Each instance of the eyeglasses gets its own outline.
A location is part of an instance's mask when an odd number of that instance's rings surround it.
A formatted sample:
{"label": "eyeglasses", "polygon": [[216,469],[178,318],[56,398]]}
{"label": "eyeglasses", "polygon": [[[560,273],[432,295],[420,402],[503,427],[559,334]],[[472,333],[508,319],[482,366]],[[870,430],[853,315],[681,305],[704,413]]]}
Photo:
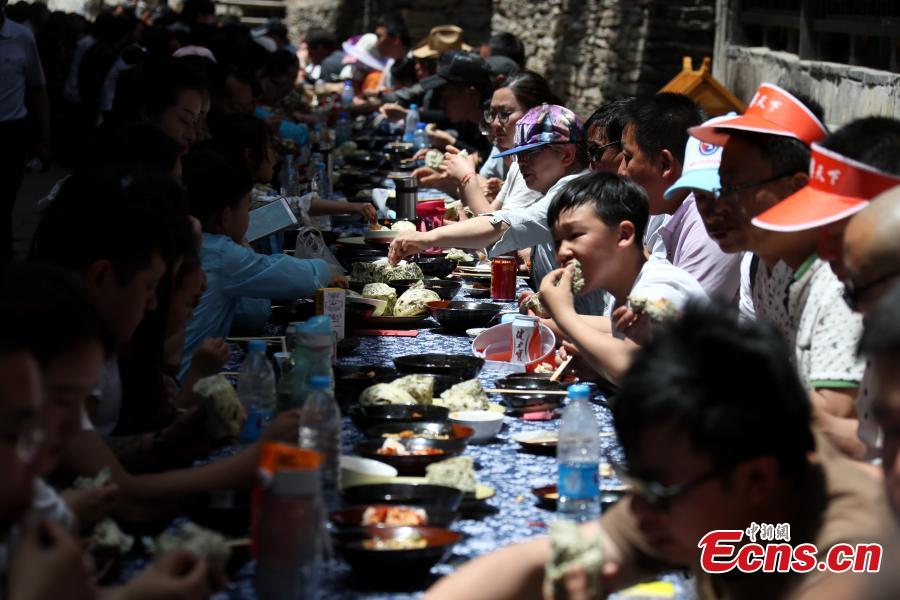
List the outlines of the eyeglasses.
{"label": "eyeglasses", "polygon": [[610,459],[611,465],[615,473],[625,484],[631,488],[631,492],[656,510],[667,511],[672,501],[705,483],[726,474],[734,468],[735,462],[718,466],[690,481],[685,483],[666,486],[658,482],[641,478],[631,474],[626,466]]}
{"label": "eyeglasses", "polygon": [[844,286],[843,299],[852,311],[857,312],[860,299],[865,292],[875,287],[900,275],[900,271],[893,271],[864,285],[858,286],[849,278],[843,282]]}
{"label": "eyeglasses", "polygon": [[590,162],[599,162],[602,157],[604,150],[608,147],[621,144],[621,140],[619,140],[600,145],[590,141],[585,141],[587,155]]}
{"label": "eyeglasses", "polygon": [[11,433],[0,433],[0,439],[13,447],[17,457],[23,463],[30,464],[35,458],[45,437],[44,432],[40,425],[36,421],[31,423],[23,425],[19,431]]}
{"label": "eyeglasses", "polygon": [[497,110],[489,109],[483,112],[483,118],[485,123],[489,125],[493,122],[496,117],[501,125],[506,125],[514,111],[512,111],[501,109]]}
{"label": "eyeglasses", "polygon": [[749,189],[763,185],[791,175],[790,173],[784,173],[760,180],[729,186],[721,186],[712,190],[711,191],[721,198]]}

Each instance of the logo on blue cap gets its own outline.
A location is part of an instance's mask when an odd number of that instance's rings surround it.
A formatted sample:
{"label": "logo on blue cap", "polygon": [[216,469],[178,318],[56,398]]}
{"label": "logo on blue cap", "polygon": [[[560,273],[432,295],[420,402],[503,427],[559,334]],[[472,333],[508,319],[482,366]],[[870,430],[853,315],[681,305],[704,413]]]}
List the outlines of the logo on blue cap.
{"label": "logo on blue cap", "polygon": [[699,146],[699,151],[701,155],[706,156],[710,156],[714,154],[719,150],[719,146],[715,145],[705,142],[701,142]]}

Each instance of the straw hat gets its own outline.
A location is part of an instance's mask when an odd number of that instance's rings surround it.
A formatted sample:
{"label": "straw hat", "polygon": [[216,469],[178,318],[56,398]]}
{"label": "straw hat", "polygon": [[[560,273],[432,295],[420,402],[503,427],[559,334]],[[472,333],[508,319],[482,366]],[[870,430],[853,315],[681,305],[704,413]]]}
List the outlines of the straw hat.
{"label": "straw hat", "polygon": [[412,51],[413,58],[422,59],[436,59],[442,54],[450,50],[462,50],[468,52],[473,48],[463,42],[463,30],[457,26],[453,25],[441,25],[432,28],[427,38],[419,43]]}

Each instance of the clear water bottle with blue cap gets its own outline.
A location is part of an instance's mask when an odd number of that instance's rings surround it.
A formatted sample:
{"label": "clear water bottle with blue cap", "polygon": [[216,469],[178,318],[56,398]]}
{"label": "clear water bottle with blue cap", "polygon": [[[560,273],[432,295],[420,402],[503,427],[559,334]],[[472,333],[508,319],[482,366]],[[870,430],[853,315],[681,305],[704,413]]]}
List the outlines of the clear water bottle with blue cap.
{"label": "clear water bottle with blue cap", "polygon": [[405,120],[405,126],[403,138],[403,142],[415,143],[415,136],[420,117],[419,116],[418,108],[417,104],[411,104]]}
{"label": "clear water bottle with blue cap", "polygon": [[349,117],[349,113],[342,111],[339,116],[335,126],[335,144],[339,147],[346,142],[351,140],[352,134],[352,124]]}
{"label": "clear water bottle with blue cap", "polygon": [[418,122],[414,140],[414,150],[426,149],[430,147],[428,135],[426,129],[426,123],[422,122]]}
{"label": "clear water bottle with blue cap", "polygon": [[309,386],[309,380],[311,376],[324,376],[330,380],[333,378],[332,359],[334,352],[335,336],[330,317],[323,315],[319,315],[295,326],[293,360],[294,365],[292,375],[293,389],[291,405],[286,408],[297,408],[302,407],[311,390]]}
{"label": "clear water bottle with blue cap", "polygon": [[339,484],[339,465],[341,450],[340,434],[341,430],[341,419],[340,410],[331,389],[332,378],[322,375],[309,376],[308,385],[311,391],[304,402],[300,417],[299,436],[299,447],[316,451],[322,455],[323,461],[320,469],[323,497],[328,508],[332,509],[336,507]]}
{"label": "clear water bottle with blue cap", "polygon": [[343,108],[345,109],[349,107],[353,104],[354,94],[353,86],[351,80],[345,80],[341,95],[341,103]]}
{"label": "clear water bottle with blue cap", "polygon": [[238,440],[245,443],[251,443],[259,439],[261,432],[274,415],[276,406],[276,392],[274,371],[266,355],[266,342],[262,340],[250,340],[247,345],[247,353],[240,368],[237,392],[238,396],[245,408],[247,415],[247,420]]}
{"label": "clear water bottle with blue cap", "polygon": [[599,470],[601,451],[598,426],[589,402],[590,388],[582,384],[574,384],[568,387],[568,404],[562,416],[557,449],[558,469],[558,512],[562,517],[578,521],[585,521],[598,517],[600,513],[600,501]]}

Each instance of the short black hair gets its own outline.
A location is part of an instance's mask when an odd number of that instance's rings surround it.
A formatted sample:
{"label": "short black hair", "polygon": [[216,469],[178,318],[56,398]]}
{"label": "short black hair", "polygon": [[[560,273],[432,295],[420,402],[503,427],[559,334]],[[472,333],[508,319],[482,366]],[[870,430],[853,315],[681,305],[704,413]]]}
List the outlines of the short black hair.
{"label": "short black hair", "polygon": [[607,142],[617,142],[621,145],[622,132],[629,119],[629,108],[634,101],[634,97],[626,97],[606,102],[599,107],[589,118],[585,124],[585,129],[586,135],[594,127],[602,128],[601,129]]}
{"label": "short black hair", "polygon": [[144,115],[157,116],[178,103],[179,95],[186,90],[192,90],[201,94],[209,89],[209,84],[203,73],[187,61],[168,58],[163,59],[151,58],[145,62],[123,72],[118,81],[110,117],[115,124],[141,121]]}
{"label": "short black hair", "polygon": [[329,51],[333,51],[339,47],[337,38],[334,33],[321,28],[312,28],[307,31],[305,38],[305,42],[310,50],[317,47],[323,47]]}
{"label": "short black hair", "polygon": [[753,321],[742,320],[736,310],[723,304],[691,304],[685,308],[682,318],[660,327],[649,342],[640,348],[622,381],[612,409],[616,432],[628,459],[636,454],[641,434],[650,426],[670,426],[687,434],[695,451],[709,455],[718,466],[733,465],[742,460],[764,455],[775,456],[785,473],[799,473],[807,463],[807,454],[816,447],[810,427],[811,408],[807,393],[800,381],[785,342],[773,325],[761,320]]}
{"label": "short black hair", "polygon": [[107,167],[98,170],[76,173],[66,180],[37,227],[31,248],[30,258],[48,261],[73,270],[80,270],[99,260],[108,260],[113,266],[118,283],[125,286],[138,271],[147,268],[156,252],[166,261],[174,254],[173,221],[186,217],[183,189],[175,179],[158,171],[135,168],[129,170]]}
{"label": "short black hair", "polygon": [[728,130],[729,138],[735,138],[743,140],[757,147],[763,156],[770,164],[774,174],[789,175],[808,172],[811,153],[811,149],[801,141],[792,137],[767,134],[746,131]]}
{"label": "short black hair", "polygon": [[4,320],[10,324],[4,335],[18,337],[21,342],[34,356],[40,365],[45,366],[61,354],[77,349],[81,344],[91,341],[99,342],[107,356],[115,350],[115,340],[99,310],[93,302],[83,280],[74,274],[58,266],[38,261],[11,264],[0,276],[0,310]]}
{"label": "short black hair", "polygon": [[405,20],[399,14],[393,13],[388,13],[381,16],[375,24],[375,28],[383,26],[386,30],[389,37],[398,36],[405,47],[411,48],[411,38]]}
{"label": "short black hair", "polygon": [[281,49],[271,53],[266,61],[264,71],[264,75],[268,77],[275,77],[283,74],[292,69],[299,69],[299,61],[296,55],[284,49]]}
{"label": "short black hair", "polygon": [[185,157],[183,171],[183,180],[188,193],[190,213],[203,223],[222,212],[225,208],[237,206],[244,195],[251,190],[253,183],[248,169],[243,164],[237,164],[212,148],[207,147],[193,151]]}
{"label": "short black hair", "polygon": [[866,356],[889,355],[900,355],[900,284],[894,284],[883,298],[879,300],[866,320],[864,331],[859,344],[859,353]]}
{"label": "short black hair", "polygon": [[492,56],[505,56],[516,62],[520,67],[524,66],[525,60],[525,51],[523,42],[518,37],[511,33],[507,32],[499,32],[492,35],[489,39],[488,44],[490,48],[490,52]]}
{"label": "short black hair", "polygon": [[873,116],[854,120],[831,134],[820,142],[822,146],[844,156],[860,162],[890,174],[900,176],[900,121],[889,117]]}
{"label": "short black hair", "polygon": [[698,105],[686,95],[668,92],[634,98],[628,108],[628,123],[634,127],[635,140],[639,148],[650,160],[655,161],[658,154],[665,149],[669,150],[680,162],[684,161],[685,148],[689,137],[687,129],[700,124],[705,120],[705,115]]}
{"label": "short black hair", "polygon": [[618,175],[604,172],[592,172],[574,179],[565,185],[552,201],[547,212],[547,220],[550,230],[554,229],[562,213],[585,205],[590,205],[599,219],[609,227],[614,227],[627,220],[633,224],[635,229],[635,243],[642,246],[642,240],[649,216],[648,198],[645,191],[631,180]]}
{"label": "short black hair", "polygon": [[400,82],[414,84],[417,80],[415,68],[415,63],[417,59],[410,57],[403,57],[391,66],[391,77],[394,82]]}
{"label": "short black hair", "polygon": [[817,101],[807,94],[795,90],[790,88],[785,88],[785,90],[803,104],[806,108],[810,110],[817,119],[824,124],[825,118],[825,112],[823,106]]}
{"label": "short black hair", "polygon": [[520,70],[504,81],[499,87],[510,89],[518,102],[526,111],[534,107],[545,103],[561,105],[561,101],[555,95],[548,82],[542,75],[530,70]]}
{"label": "short black hair", "polygon": [[254,115],[240,114],[225,115],[216,121],[212,130],[212,136],[211,145],[227,159],[237,164],[243,163],[245,149],[249,149],[252,159],[258,163],[262,161],[267,151],[267,147],[272,143],[273,136],[267,123]]}

